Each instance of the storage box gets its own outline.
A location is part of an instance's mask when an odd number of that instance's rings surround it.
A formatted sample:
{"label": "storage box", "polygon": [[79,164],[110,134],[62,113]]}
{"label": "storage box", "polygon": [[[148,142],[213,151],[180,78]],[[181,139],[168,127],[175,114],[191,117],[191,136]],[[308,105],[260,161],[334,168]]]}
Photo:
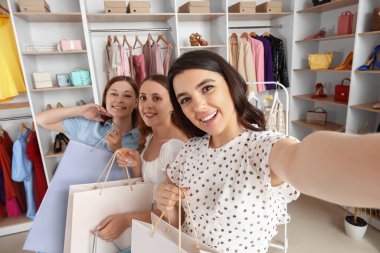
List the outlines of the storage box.
{"label": "storage box", "polygon": [[210,13],[210,2],[208,1],[190,1],[180,7],[179,8],[179,12],[182,13]]}
{"label": "storage box", "polygon": [[104,5],[105,9],[108,8],[126,8],[126,4],[125,0],[104,0]]}
{"label": "storage box", "polygon": [[131,1],[128,3],[127,12],[130,13],[150,13],[150,1]]}
{"label": "storage box", "polygon": [[77,51],[82,50],[81,40],[76,40],[62,39],[58,44],[58,51]]}
{"label": "storage box", "polygon": [[20,12],[50,12],[50,7],[46,1],[42,0],[19,0],[19,4]]}
{"label": "storage box", "polygon": [[124,8],[117,7],[117,8],[116,8],[109,7],[105,8],[105,13],[125,13],[127,12],[127,8],[126,7]]}
{"label": "storage box", "polygon": [[256,6],[256,12],[267,13],[281,13],[282,11],[282,2],[280,1],[269,1],[267,2],[266,2]]}
{"label": "storage box", "polygon": [[229,12],[232,13],[256,13],[256,2],[252,2],[244,1],[243,2],[239,2],[235,4],[230,6],[229,8]]}
{"label": "storage box", "polygon": [[322,125],[326,125],[327,116],[327,112],[322,108],[320,107],[318,107],[311,111],[308,111],[306,115],[306,122],[309,123]]}
{"label": "storage box", "polygon": [[41,88],[46,88],[53,87],[53,85],[50,74],[49,72],[33,72],[32,75],[33,82],[36,89]]}

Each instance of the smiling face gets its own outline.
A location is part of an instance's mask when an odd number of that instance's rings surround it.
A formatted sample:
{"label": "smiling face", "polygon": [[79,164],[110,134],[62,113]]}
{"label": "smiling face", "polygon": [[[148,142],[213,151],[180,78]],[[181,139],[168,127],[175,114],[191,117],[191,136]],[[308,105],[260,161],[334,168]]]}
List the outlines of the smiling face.
{"label": "smiling face", "polygon": [[234,136],[241,131],[237,118],[237,115],[233,101],[226,82],[222,75],[216,72],[200,69],[188,69],[175,76],[173,82],[173,87],[178,101],[185,116],[197,127],[212,136],[212,138],[230,139],[231,136]]}
{"label": "smiling face", "polygon": [[140,88],[139,99],[139,106],[138,104],[140,114],[145,123],[149,127],[153,127],[158,126],[164,124],[170,124],[171,118],[171,114],[173,110],[170,100],[168,90],[159,83],[151,80],[147,80],[142,84]]}
{"label": "smiling face", "polygon": [[117,81],[111,85],[107,92],[105,102],[106,100],[106,110],[115,118],[124,118],[131,117],[133,110],[137,105],[137,101],[136,94],[132,86],[126,81]]}

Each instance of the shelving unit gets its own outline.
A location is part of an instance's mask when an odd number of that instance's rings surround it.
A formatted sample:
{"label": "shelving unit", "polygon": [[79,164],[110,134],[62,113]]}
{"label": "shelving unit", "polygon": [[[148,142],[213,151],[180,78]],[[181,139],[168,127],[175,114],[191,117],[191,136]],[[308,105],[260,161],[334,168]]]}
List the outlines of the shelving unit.
{"label": "shelving unit", "polygon": [[30,106],[28,101],[24,101],[26,102],[18,102],[2,103],[0,105],[0,110],[16,109],[23,108],[29,108]]}
{"label": "shelving unit", "polygon": [[39,89],[33,88],[30,90],[33,92],[37,92],[54,91],[71,90],[85,89],[92,88],[92,86],[90,85],[84,85],[82,86],[73,86],[61,87],[55,86],[47,88],[37,88]]}
{"label": "shelving unit", "polygon": [[326,125],[322,125],[309,123],[304,119],[300,119],[302,120],[298,120],[292,121],[292,123],[301,127],[307,128],[313,131],[338,131],[340,132],[345,130],[345,126],[341,124],[337,124],[332,122],[326,122]]}
{"label": "shelving unit", "polygon": [[104,13],[90,13],[92,14],[87,14],[87,18],[90,23],[104,23],[111,22],[109,23],[122,22],[159,22],[166,21],[175,16],[175,14],[173,13],[149,13],[145,14],[143,13],[139,14],[135,13],[118,14],[116,13],[112,14]]}
{"label": "shelving unit", "polygon": [[353,108],[357,109],[371,112],[380,113],[380,109],[377,109],[373,108],[373,105],[377,103],[377,102],[375,103],[368,103],[355,105],[351,105],[351,108]]}
{"label": "shelving unit", "polygon": [[43,13],[36,12],[32,13],[24,12],[15,12],[14,15],[23,19],[26,21],[31,22],[81,22],[81,13],[49,13],[41,12]]}
{"label": "shelving unit", "polygon": [[295,41],[296,43],[313,42],[323,41],[334,40],[345,39],[350,38],[354,38],[355,36],[355,34],[349,34],[347,35],[334,35],[321,38],[310,39],[306,39]]}
{"label": "shelving unit", "polygon": [[335,101],[333,96],[329,96],[326,98],[312,98],[310,97],[314,94],[305,94],[303,95],[294,95],[293,98],[296,99],[300,99],[300,100],[316,102],[324,104],[328,104],[336,106],[339,106],[347,108],[348,104],[343,102]]}
{"label": "shelving unit", "polygon": [[240,13],[228,13],[228,19],[231,21],[241,21],[264,20],[273,20],[277,19],[281,17],[287,16],[293,14],[290,12],[283,12],[281,13],[256,13],[252,14]]}
{"label": "shelving unit", "polygon": [[87,50],[79,50],[77,51],[63,51],[45,52],[24,52],[21,54],[26,55],[36,56],[51,55],[64,55],[79,54],[83,54],[87,53]]}
{"label": "shelving unit", "polygon": [[358,4],[359,0],[336,0],[328,3],[316,6],[311,7],[297,11],[299,13],[319,13],[332,10],[350,6],[353,5]]}
{"label": "shelving unit", "polygon": [[293,71],[302,72],[327,72],[344,73],[351,73],[351,70],[343,70],[327,69],[312,69],[306,68],[303,68],[299,69],[293,69]]}

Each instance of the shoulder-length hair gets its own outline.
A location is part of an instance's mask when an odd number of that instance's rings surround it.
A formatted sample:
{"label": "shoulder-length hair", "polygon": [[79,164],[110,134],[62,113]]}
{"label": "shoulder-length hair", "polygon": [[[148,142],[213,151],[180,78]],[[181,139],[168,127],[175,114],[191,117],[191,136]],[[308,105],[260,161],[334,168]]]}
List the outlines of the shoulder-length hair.
{"label": "shoulder-length hair", "polygon": [[[105,87],[102,98],[102,107],[106,109],[106,98],[108,90],[109,90],[114,83],[120,81],[124,81],[131,85],[134,91],[136,99],[138,99],[138,88],[137,84],[133,78],[126,76],[116,76],[109,80]],[[137,122],[139,117],[138,110],[135,108],[132,112],[132,126],[134,129],[137,125]],[[104,122],[111,119],[111,117],[105,116],[103,114],[102,118]]]}
{"label": "shoulder-length hair", "polygon": [[225,60],[217,54],[210,51],[202,50],[197,50],[186,53],[179,57],[171,67],[168,74],[169,82],[169,94],[174,110],[174,117],[176,117],[182,131],[190,137],[206,135],[206,133],[195,126],[192,123],[185,115],[182,111],[180,104],[177,100],[173,85],[173,81],[176,76],[186,70],[193,69],[201,69],[215,72],[220,74],[224,78],[226,82],[237,113],[237,120],[246,128],[255,131],[261,131],[265,130],[265,119],[263,113],[249,102],[247,97],[248,93],[248,86],[239,73]]}

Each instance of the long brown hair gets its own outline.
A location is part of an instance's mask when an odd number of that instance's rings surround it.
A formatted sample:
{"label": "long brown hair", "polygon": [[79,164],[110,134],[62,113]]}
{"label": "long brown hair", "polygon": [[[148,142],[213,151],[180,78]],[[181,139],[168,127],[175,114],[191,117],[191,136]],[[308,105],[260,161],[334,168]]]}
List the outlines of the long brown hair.
{"label": "long brown hair", "polygon": [[265,119],[263,113],[249,102],[247,97],[248,91],[248,87],[246,83],[239,73],[219,55],[210,51],[204,50],[196,50],[184,54],[179,57],[171,67],[169,71],[169,94],[174,110],[174,116],[179,124],[179,128],[189,137],[202,136],[206,134],[205,132],[193,125],[193,124],[184,114],[174,92],[173,81],[175,77],[186,70],[193,69],[201,69],[219,73],[224,78],[226,82],[237,113],[237,120],[246,128],[255,131],[261,131],[265,130]]}
{"label": "long brown hair", "polygon": [[[138,128],[140,133],[139,142],[137,150],[140,152],[144,149],[146,143],[146,139],[148,135],[152,133],[152,128],[147,126],[143,120],[142,117],[139,117],[137,125]],[[140,86],[140,89],[144,82],[148,81],[152,81],[157,83],[161,85],[167,90],[168,90],[168,79],[166,76],[162,75],[151,75],[144,79]],[[178,127],[179,125],[172,113],[171,116],[171,121],[174,125]]]}
{"label": "long brown hair", "polygon": [[[124,81],[131,85],[134,91],[136,99],[138,99],[138,88],[137,84],[131,77],[125,76],[116,76],[111,79],[108,82],[105,87],[102,98],[102,107],[106,109],[106,98],[108,90],[109,90],[114,83],[120,81]],[[132,116],[132,126],[134,129],[137,125],[137,123],[139,116],[138,111],[137,109],[133,109]],[[104,121],[104,122],[111,119],[111,117],[105,116],[103,114],[102,118]]]}

